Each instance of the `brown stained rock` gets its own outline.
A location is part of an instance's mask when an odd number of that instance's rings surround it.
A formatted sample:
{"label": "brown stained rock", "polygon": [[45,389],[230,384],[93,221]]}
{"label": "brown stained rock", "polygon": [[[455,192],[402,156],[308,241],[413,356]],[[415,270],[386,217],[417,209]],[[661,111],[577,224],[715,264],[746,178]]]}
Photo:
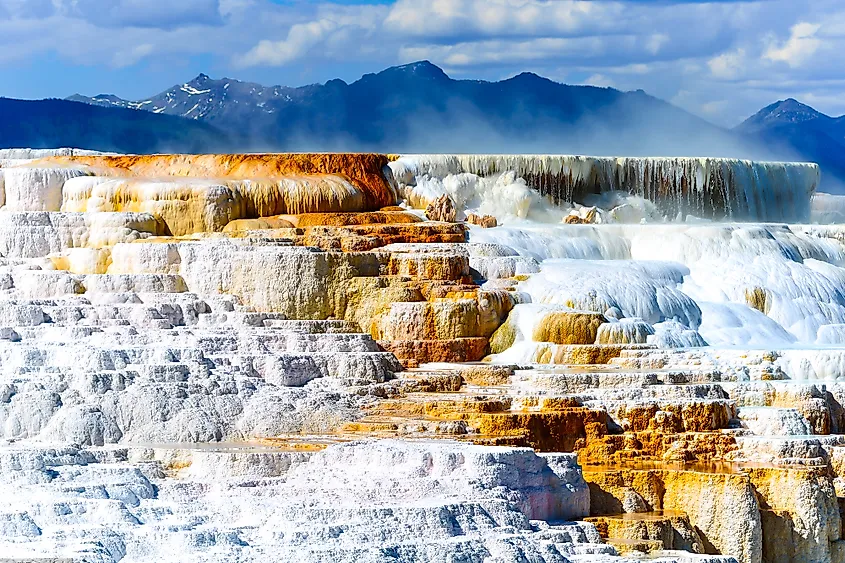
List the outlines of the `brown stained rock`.
{"label": "brown stained rock", "polygon": [[373,336],[378,340],[444,340],[454,338],[481,336],[478,325],[478,302],[471,299],[460,299],[462,300],[414,303],[394,303],[375,325]]}
{"label": "brown stained rock", "polygon": [[672,462],[708,462],[728,459],[737,448],[736,442],[733,436],[714,431],[702,432],[664,433],[663,431],[651,429],[639,432],[630,432],[620,435],[605,435],[590,440],[584,449],[579,452],[579,456],[583,463],[596,464],[620,463],[629,460],[652,460]]}
{"label": "brown stained rock", "polygon": [[487,339],[482,337],[475,338],[462,338],[450,340],[407,340],[379,341],[379,345],[385,350],[393,353],[400,361],[406,359],[414,359],[421,363],[438,362],[446,362],[451,363],[479,361],[484,357],[487,346]]}
{"label": "brown stained rock", "polygon": [[589,224],[589,221],[576,215],[569,215],[564,218],[564,222],[567,224]]}
{"label": "brown stained rock", "polygon": [[349,280],[346,289],[346,320],[358,323],[364,332],[371,333],[377,328],[373,324],[396,302],[409,302],[426,301],[418,283],[403,281],[397,278],[381,277],[357,277]]}
{"label": "brown stained rock", "polygon": [[466,414],[462,417],[483,436],[520,438],[524,444],[542,452],[572,452],[581,448],[591,433],[595,433],[598,427],[606,427],[606,411],[579,407],[557,411],[504,412],[475,415]]}
{"label": "brown stained rock", "polygon": [[348,213],[311,213],[296,215],[284,215],[279,217],[300,228],[319,226],[341,227],[388,224],[409,224],[422,222],[419,217],[398,207],[399,211],[388,211],[382,210],[374,212]]}
{"label": "brown stained rock", "polygon": [[445,399],[438,398],[423,400],[411,397],[383,401],[372,406],[368,411],[368,417],[363,421],[374,420],[382,420],[386,417],[395,421],[403,418],[411,420],[424,418],[429,421],[436,420],[452,422],[475,416],[499,413],[509,410],[511,404],[508,399],[469,395],[447,395]]}
{"label": "brown stained rock", "polygon": [[390,256],[383,275],[400,276],[423,280],[438,280],[453,281],[464,280],[469,281],[469,261],[468,256],[450,253],[394,253]]}
{"label": "brown stained rock", "polygon": [[[339,239],[340,245],[340,249],[344,252],[365,252],[379,248],[383,243],[382,239],[376,236],[352,236]],[[338,239],[325,239],[328,240],[332,240],[331,245]]]}
{"label": "brown stained rock", "polygon": [[472,385],[485,386],[495,386],[507,384],[514,373],[513,367],[507,366],[485,365],[473,365],[461,370],[460,374],[465,382]]}
{"label": "brown stained rock", "polygon": [[476,291],[471,293],[467,292],[468,297],[450,298],[440,298],[425,302],[401,302],[391,304],[372,324],[372,336],[379,340],[444,340],[467,337],[489,337],[494,332],[513,306],[512,298],[507,294],[501,295],[497,292]]}
{"label": "brown stained rock", "polygon": [[685,400],[683,401],[634,405],[620,410],[618,416],[626,420],[625,429],[635,432],[651,430],[674,434],[685,432],[707,432],[727,428],[729,422],[735,415],[735,410],[729,401],[721,400]]}
{"label": "brown stained rock", "polygon": [[601,325],[598,329],[596,343],[599,344],[647,344],[649,336],[654,334],[654,330],[652,326],[642,321],[633,321],[624,323],[614,322],[609,322]]}
{"label": "brown stained rock", "polygon": [[[536,401],[536,406],[540,407],[542,410],[553,411],[581,407],[582,405],[580,401],[575,397],[559,396],[553,397],[543,397]],[[603,435],[607,432],[603,432],[601,434]]]}
{"label": "brown stained rock", "polygon": [[[427,373],[423,372],[403,372],[396,375],[400,378],[400,385],[403,393],[446,393],[459,391],[463,384],[461,376],[457,371],[451,372],[444,371]],[[419,364],[412,360],[410,362]]]}
{"label": "brown stained rock", "polygon": [[327,249],[341,249],[345,251],[364,251],[373,250],[393,243],[466,243],[466,230],[465,225],[421,222],[405,223],[382,223],[342,226],[313,226],[303,228],[305,235],[297,244]]}
{"label": "brown stained rock", "polygon": [[481,216],[474,214],[469,214],[465,222],[479,226],[483,228],[493,228],[498,226],[498,222],[495,216],[485,215]]}
{"label": "brown stained rock", "polygon": [[537,342],[547,342],[555,344],[580,345],[595,344],[599,325],[607,322],[606,318],[600,313],[579,312],[556,312],[546,315],[534,329],[533,340]]}
{"label": "brown stained rock", "polygon": [[513,410],[511,399],[497,395],[461,394],[447,395],[442,398],[427,396],[416,398],[410,395],[402,399],[383,401],[369,409],[369,416],[362,422],[391,420],[403,426],[414,426],[416,420],[420,426],[438,424],[447,427],[456,426],[470,432],[466,438],[480,444],[525,446],[548,452],[557,451],[574,451],[582,447],[586,441],[599,439],[606,434],[607,417],[605,410],[591,409],[562,403],[557,410]]}
{"label": "brown stained rock", "polygon": [[602,538],[615,545],[614,540],[643,541],[659,542],[660,549],[673,550],[681,550],[693,553],[705,553],[703,542],[698,534],[690,523],[687,514],[680,512],[660,512],[591,517],[584,519],[596,525]]}
{"label": "brown stained rock", "polygon": [[732,555],[740,563],[761,563],[762,542],[760,506],[749,476],[742,473],[684,469],[658,466],[652,469],[596,468],[586,466],[583,473],[590,490],[590,511],[592,516],[622,514],[625,501],[633,491],[641,497],[651,511],[685,512],[690,524],[700,537],[700,544],[707,553]]}
{"label": "brown stained rock", "polygon": [[607,539],[606,543],[614,547],[619,554],[623,556],[631,554],[649,554],[658,552],[664,549],[664,543],[658,540],[651,540],[647,539],[643,540],[626,539],[613,537]]}
{"label": "brown stained rock", "polygon": [[427,218],[432,221],[447,222],[452,223],[457,220],[457,210],[454,202],[448,195],[444,194],[428,205],[425,213]]}

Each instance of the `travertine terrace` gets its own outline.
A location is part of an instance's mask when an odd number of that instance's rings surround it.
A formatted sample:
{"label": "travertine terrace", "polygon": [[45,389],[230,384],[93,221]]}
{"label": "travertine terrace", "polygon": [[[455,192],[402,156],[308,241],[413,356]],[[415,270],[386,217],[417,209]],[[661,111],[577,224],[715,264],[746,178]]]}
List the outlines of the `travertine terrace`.
{"label": "travertine terrace", "polygon": [[820,177],[814,165],[700,159],[593,159],[582,157],[319,155],[102,155],[66,149],[0,151],[0,555],[15,557],[69,557],[84,561],[249,561],[630,561],[759,563],[845,561],[842,515],[845,487],[845,228],[811,224],[811,201]]}

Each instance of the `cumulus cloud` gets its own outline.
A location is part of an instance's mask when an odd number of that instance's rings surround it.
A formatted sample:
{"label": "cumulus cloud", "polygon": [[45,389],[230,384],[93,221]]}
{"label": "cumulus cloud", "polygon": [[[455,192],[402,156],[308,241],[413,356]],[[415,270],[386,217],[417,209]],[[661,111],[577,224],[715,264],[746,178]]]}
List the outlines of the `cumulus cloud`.
{"label": "cumulus cloud", "polygon": [[385,27],[409,37],[456,38],[460,39],[509,36],[580,36],[611,28],[615,19],[622,15],[624,4],[617,2],[595,2],[578,0],[398,0],[391,10],[385,22]]}
{"label": "cumulus cloud", "polygon": [[792,27],[789,39],[779,46],[773,44],[767,50],[764,55],[765,58],[773,61],[781,61],[787,63],[790,67],[795,67],[802,64],[818,50],[822,43],[816,35],[822,25],[805,22],[800,22]]}
{"label": "cumulus cloud", "polygon": [[146,57],[154,53],[155,49],[154,45],[147,43],[129,47],[128,49],[121,49],[114,53],[112,57],[112,65],[118,68],[127,67],[135,64]]}
{"label": "cumulus cloud", "polygon": [[324,7],[318,10],[316,19],[291,26],[284,39],[276,41],[264,39],[243,55],[234,57],[238,66],[272,65],[277,66],[285,65],[306,57],[317,59],[335,56],[343,58],[359,54],[372,39],[371,35],[379,29],[379,25],[384,16],[384,8],[375,6],[352,9],[336,6],[329,9]]}
{"label": "cumulus cloud", "polygon": [[330,20],[320,20],[301,24],[297,24],[290,28],[286,40],[278,41],[263,40],[240,59],[240,63],[245,66],[265,64],[274,65],[284,65],[305,55],[314,47],[325,40],[328,35],[337,30],[339,24]]}
{"label": "cumulus cloud", "polygon": [[732,79],[736,78],[744,72],[747,63],[745,49],[740,48],[734,51],[723,53],[710,59],[707,64],[712,75],[717,78]]}

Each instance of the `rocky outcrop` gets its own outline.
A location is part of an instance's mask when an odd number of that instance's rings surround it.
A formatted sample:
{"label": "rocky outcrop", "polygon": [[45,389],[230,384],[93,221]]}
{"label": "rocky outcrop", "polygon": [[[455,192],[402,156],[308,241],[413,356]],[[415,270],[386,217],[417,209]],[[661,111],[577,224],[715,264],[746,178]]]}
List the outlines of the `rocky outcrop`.
{"label": "rocky outcrop", "polygon": [[499,224],[495,216],[489,215],[484,215],[482,216],[471,213],[467,215],[466,221],[471,224],[477,225],[483,228],[494,228]]}
{"label": "rocky outcrop", "polygon": [[455,222],[457,218],[457,210],[453,201],[448,195],[442,195],[426,207],[426,217],[430,220],[444,222]]}

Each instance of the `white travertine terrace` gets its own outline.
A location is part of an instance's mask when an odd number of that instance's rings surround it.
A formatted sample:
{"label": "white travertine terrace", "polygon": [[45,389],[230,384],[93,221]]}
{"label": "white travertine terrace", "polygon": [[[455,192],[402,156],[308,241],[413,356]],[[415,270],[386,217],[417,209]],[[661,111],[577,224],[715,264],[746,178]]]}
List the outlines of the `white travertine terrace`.
{"label": "white travertine terrace", "polygon": [[[74,164],[75,151],[63,149],[59,167],[48,152],[0,151],[4,208],[0,209],[0,554],[5,557],[70,557],[83,561],[459,561],[747,563],[845,561],[841,508],[845,498],[845,226],[762,223],[806,218],[819,173],[815,166],[698,159],[609,159],[565,157],[404,156],[392,161],[375,182],[362,155],[332,156],[350,168],[255,178],[191,176],[190,157],[141,157],[145,173]],[[486,228],[417,220],[430,201],[447,193],[461,211],[495,215],[501,226]],[[410,212],[378,209],[395,202],[395,188]],[[202,166],[227,165],[226,157],[207,157]],[[709,222],[727,217],[754,219],[753,223]]]}

